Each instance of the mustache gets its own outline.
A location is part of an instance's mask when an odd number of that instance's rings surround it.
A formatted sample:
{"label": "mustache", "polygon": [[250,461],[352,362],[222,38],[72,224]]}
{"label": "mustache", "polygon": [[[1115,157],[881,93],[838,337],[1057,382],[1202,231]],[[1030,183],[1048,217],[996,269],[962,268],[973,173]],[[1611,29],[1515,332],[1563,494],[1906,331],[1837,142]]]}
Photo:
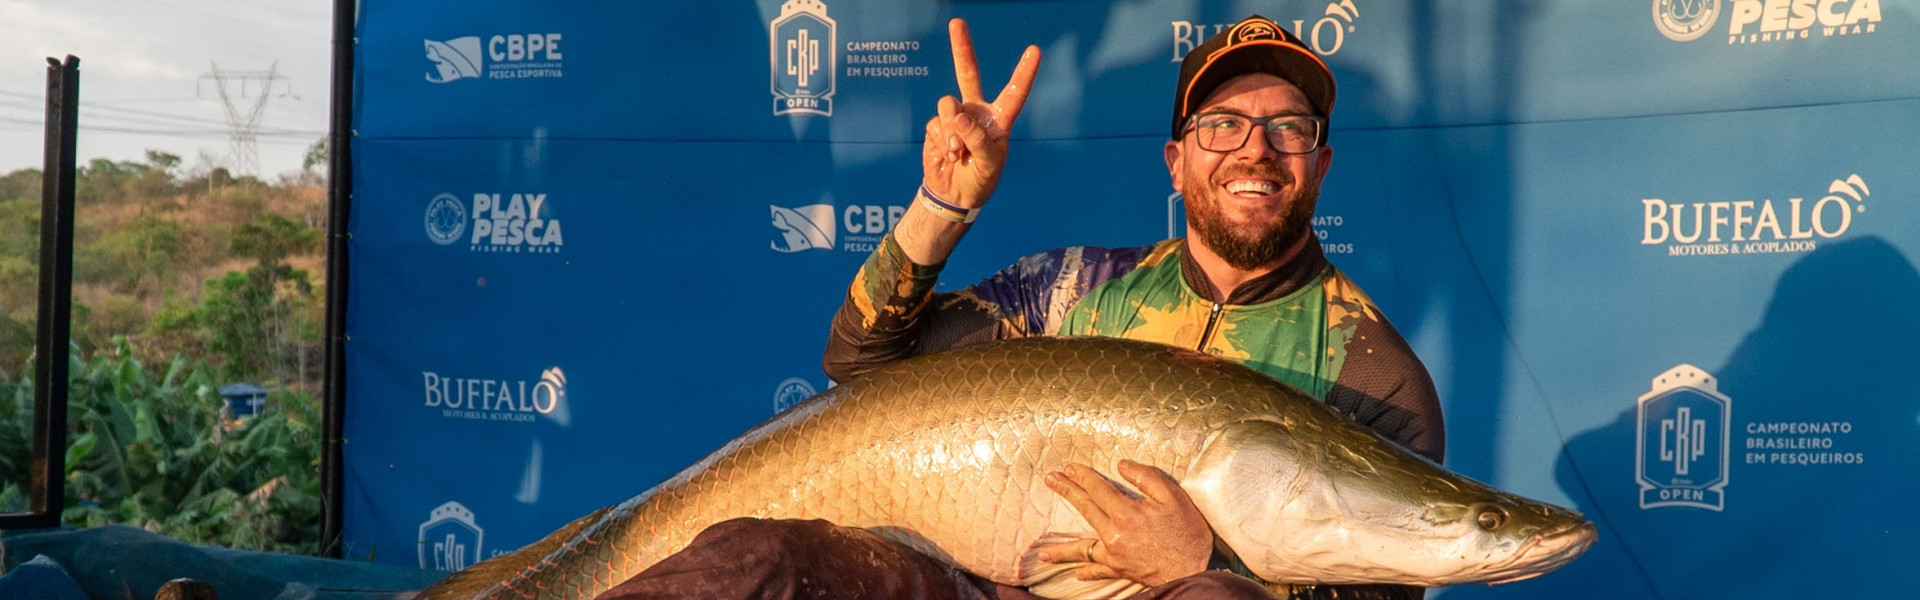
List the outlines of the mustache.
{"label": "mustache", "polygon": [[1277,181],[1283,187],[1291,186],[1295,181],[1290,173],[1270,163],[1239,163],[1223,165],[1213,175],[1211,183],[1217,185],[1231,179],[1240,178],[1257,178]]}

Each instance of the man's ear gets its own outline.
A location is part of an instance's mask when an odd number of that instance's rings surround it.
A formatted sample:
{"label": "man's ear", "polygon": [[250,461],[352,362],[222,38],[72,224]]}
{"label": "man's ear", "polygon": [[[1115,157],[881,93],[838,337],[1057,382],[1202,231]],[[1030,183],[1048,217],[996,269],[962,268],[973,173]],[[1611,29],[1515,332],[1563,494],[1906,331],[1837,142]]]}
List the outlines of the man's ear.
{"label": "man's ear", "polygon": [[1164,157],[1169,171],[1174,191],[1180,190],[1182,185],[1183,161],[1181,143],[1176,140],[1169,140],[1164,147]]}
{"label": "man's ear", "polygon": [[1319,158],[1317,169],[1317,180],[1324,181],[1324,177],[1328,172],[1333,161],[1333,151],[1331,146],[1322,145],[1318,150]]}

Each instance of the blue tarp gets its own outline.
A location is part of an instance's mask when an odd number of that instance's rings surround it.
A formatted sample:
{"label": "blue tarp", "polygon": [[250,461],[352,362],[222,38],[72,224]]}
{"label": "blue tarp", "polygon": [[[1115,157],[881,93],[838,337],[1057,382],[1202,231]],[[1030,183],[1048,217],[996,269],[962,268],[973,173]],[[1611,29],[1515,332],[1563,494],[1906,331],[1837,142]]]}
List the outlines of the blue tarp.
{"label": "blue tarp", "polygon": [[1514,585],[1443,590],[1443,597],[1828,597],[1878,593],[1909,567],[1920,518],[1897,503],[1920,492],[1920,398],[1909,365],[1920,359],[1920,202],[1920,21],[1912,4],[1862,0],[1783,3],[1752,0],[1476,3],[1344,1],[1187,2],[764,0],[742,3],[482,2],[363,2],[357,34],[347,359],[346,540],[349,555],[422,568],[453,569],[528,543],[573,518],[651,487],[793,400],[828,385],[817,367],[828,321],[859,264],[919,183],[918,138],[938,96],[955,93],[944,22],[969,18],[989,91],[998,87],[1027,43],[1046,53],[997,195],[942,276],[941,289],[962,287],[1030,252],[1071,244],[1141,246],[1165,236],[1181,214],[1161,158],[1178,58],[1219,27],[1256,11],[1298,31],[1333,67],[1341,92],[1332,117],[1335,157],[1315,223],[1330,258],[1369,291],[1433,372],[1447,411],[1449,467],[1507,489],[1579,508],[1602,526],[1598,546],[1565,570]]}

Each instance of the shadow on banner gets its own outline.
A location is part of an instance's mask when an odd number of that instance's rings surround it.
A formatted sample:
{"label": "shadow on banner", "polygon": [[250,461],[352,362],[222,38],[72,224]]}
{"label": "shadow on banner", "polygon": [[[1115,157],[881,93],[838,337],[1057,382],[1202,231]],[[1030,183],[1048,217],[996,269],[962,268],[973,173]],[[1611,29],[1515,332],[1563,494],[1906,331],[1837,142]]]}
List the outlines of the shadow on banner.
{"label": "shadow on banner", "polygon": [[[1720,391],[1731,399],[1730,468],[1722,512],[1683,507],[1641,508],[1635,469],[1636,409],[1630,408],[1608,425],[1571,438],[1558,463],[1558,482],[1571,498],[1586,499],[1577,508],[1602,527],[1600,540],[1583,558],[1526,590],[1531,597],[1649,598],[1760,597],[1879,597],[1912,565],[1912,541],[1920,532],[1920,518],[1909,508],[1919,489],[1910,467],[1920,452],[1920,371],[1920,314],[1911,309],[1920,292],[1920,277],[1910,260],[1882,238],[1868,237],[1821,247],[1790,267],[1781,277],[1762,320],[1718,370]],[[1819,573],[1820,577],[1742,576],[1784,572]],[[1784,450],[1765,447],[1780,440],[1805,448]],[[1613,582],[1614,587],[1596,590],[1594,582]]]}

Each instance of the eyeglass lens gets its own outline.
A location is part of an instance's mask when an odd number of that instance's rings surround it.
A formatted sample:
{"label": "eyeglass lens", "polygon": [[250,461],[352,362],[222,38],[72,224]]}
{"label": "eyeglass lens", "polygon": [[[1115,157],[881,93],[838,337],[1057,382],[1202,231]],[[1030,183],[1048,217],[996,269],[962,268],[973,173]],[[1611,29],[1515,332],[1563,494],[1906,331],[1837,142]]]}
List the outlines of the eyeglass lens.
{"label": "eyeglass lens", "polygon": [[1201,148],[1215,152],[1230,152],[1242,148],[1256,127],[1266,131],[1268,144],[1281,153],[1298,154],[1310,152],[1317,148],[1319,140],[1319,120],[1307,115],[1280,115],[1259,119],[1228,113],[1196,115],[1194,125]]}

